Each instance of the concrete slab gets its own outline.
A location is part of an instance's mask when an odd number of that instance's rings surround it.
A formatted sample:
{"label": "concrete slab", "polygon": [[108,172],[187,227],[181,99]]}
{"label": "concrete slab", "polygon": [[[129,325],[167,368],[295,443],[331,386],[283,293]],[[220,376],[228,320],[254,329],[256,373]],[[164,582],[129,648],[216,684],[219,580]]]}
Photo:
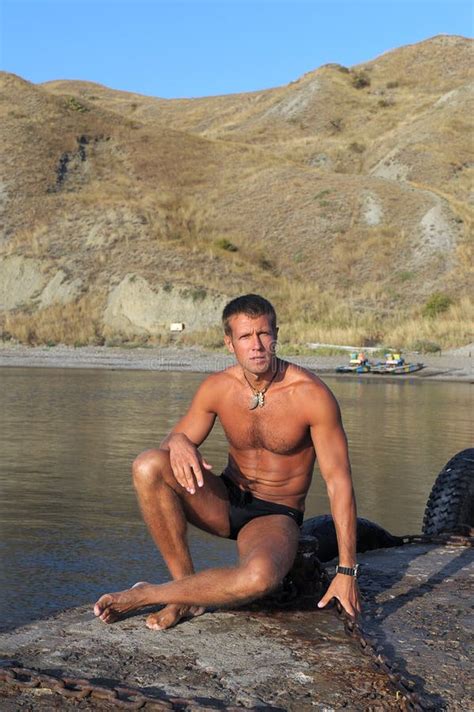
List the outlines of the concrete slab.
{"label": "concrete slab", "polygon": [[474,574],[474,551],[469,547],[420,545],[412,545],[386,550],[376,550],[360,556],[365,568],[361,584],[365,600],[364,628],[376,641],[387,657],[397,665],[400,673],[416,682],[416,691],[437,710],[474,710],[474,688],[472,680],[474,616],[472,610]]}
{"label": "concrete slab", "polygon": [[349,698],[362,709],[373,684],[385,686],[384,676],[373,670],[368,659],[362,658],[358,645],[344,633],[342,625],[329,612],[307,611],[278,613],[217,611],[182,624],[170,631],[154,632],[145,627],[143,613],[109,626],[96,621],[89,606],[70,610],[1,636],[0,651],[2,656],[18,659],[24,666],[40,668],[51,674],[91,678],[96,682],[109,685],[126,684],[162,699],[183,698],[221,710],[229,705],[284,710],[304,710],[342,707]]}
{"label": "concrete slab", "polygon": [[[19,660],[25,667],[41,669],[51,674],[90,678],[98,683],[115,686],[121,684],[137,688],[158,699],[170,701],[174,709],[189,710],[204,707],[215,710],[237,707],[295,712],[341,710],[400,709],[400,697],[386,675],[375,667],[370,656],[364,656],[358,642],[346,635],[341,622],[332,613],[297,604],[290,610],[272,610],[262,603],[246,610],[210,612],[168,631],[156,632],[146,629],[144,610],[109,627],[95,619],[90,606],[67,610],[52,617],[0,635],[0,657]],[[410,677],[429,709],[464,710],[473,709],[473,692],[471,680],[472,601],[473,553],[468,547],[411,544],[406,546],[369,552],[358,557],[365,567],[360,581],[366,607],[362,624],[391,661],[395,661],[403,677]],[[39,690],[18,693],[0,685],[1,709],[97,709],[91,700],[70,702]],[[101,703],[99,709],[107,709],[107,703]]]}

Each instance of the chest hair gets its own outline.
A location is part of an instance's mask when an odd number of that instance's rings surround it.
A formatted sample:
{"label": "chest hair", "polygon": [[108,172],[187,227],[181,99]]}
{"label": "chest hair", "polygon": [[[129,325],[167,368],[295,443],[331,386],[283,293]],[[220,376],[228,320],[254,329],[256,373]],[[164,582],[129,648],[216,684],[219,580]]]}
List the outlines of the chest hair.
{"label": "chest hair", "polygon": [[272,394],[273,398],[267,395],[263,407],[258,407],[253,410],[249,409],[251,395],[246,394],[236,400],[230,414],[226,410],[220,418],[227,437],[232,446],[238,449],[264,449],[277,454],[288,454],[299,448],[306,441],[308,433],[288,407],[288,403],[278,394]]}

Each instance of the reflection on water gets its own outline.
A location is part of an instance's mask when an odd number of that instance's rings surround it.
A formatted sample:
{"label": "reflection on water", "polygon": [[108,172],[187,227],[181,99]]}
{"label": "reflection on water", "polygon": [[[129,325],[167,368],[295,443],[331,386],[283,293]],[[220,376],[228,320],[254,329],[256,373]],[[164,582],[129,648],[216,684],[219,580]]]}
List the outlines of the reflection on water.
{"label": "reflection on water", "polygon": [[[0,627],[11,627],[64,607],[93,601],[104,591],[124,588],[141,579],[160,581],[167,579],[166,569],[148,537],[138,511],[129,475],[131,462],[140,451],[157,445],[183,412],[204,375],[189,373],[55,369],[4,369],[0,369],[0,430],[1,444],[0,477]],[[472,445],[472,386],[453,383],[421,383],[412,378],[395,382],[325,378],[339,399],[348,436],[359,512],[395,533],[419,533],[424,506],[436,474],[453,453]],[[192,530],[191,543],[196,568],[224,565],[233,560],[235,544]],[[218,425],[202,449],[218,473],[226,462],[226,440]],[[306,517],[329,511],[323,481],[316,475],[307,500]]]}

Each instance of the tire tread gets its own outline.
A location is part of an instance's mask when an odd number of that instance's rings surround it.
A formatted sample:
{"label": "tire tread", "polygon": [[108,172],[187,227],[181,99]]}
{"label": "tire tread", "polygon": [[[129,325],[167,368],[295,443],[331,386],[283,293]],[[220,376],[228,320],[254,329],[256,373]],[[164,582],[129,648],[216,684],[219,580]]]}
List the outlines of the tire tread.
{"label": "tire tread", "polygon": [[[437,477],[428,499],[424,514],[422,532],[427,535],[434,535],[444,532],[451,532],[461,525],[474,526],[472,518],[474,509],[474,448],[469,448],[458,453],[446,464]],[[469,521],[463,521],[466,517]]]}

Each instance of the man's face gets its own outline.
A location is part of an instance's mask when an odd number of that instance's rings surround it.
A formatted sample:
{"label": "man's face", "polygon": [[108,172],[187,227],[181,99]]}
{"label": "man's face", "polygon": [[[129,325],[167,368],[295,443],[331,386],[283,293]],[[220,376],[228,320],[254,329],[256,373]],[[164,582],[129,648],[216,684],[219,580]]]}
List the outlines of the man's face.
{"label": "man's face", "polygon": [[270,317],[266,315],[254,318],[244,314],[239,314],[230,318],[229,322],[232,332],[231,336],[224,335],[225,342],[229,351],[235,355],[238,362],[244,369],[256,375],[261,375],[270,369],[274,358],[277,334],[278,329],[273,331]]}

